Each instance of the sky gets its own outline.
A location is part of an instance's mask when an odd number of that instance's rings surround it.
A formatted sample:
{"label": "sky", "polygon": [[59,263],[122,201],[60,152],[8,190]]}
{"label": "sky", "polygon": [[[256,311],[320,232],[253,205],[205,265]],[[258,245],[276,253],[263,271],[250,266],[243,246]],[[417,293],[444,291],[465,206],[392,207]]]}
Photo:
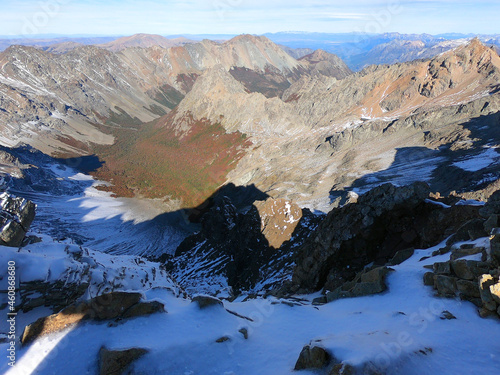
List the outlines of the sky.
{"label": "sky", "polygon": [[418,0],[414,1],[404,0],[205,0],[51,0],[0,0],[0,35],[11,36],[18,35],[27,37],[39,34],[88,35],[129,35],[137,33],[148,33],[164,35],[185,34],[261,34],[269,32],[296,31],[339,33],[355,31],[373,33],[393,32],[438,34],[451,32],[481,34],[500,34],[498,19],[500,0]]}

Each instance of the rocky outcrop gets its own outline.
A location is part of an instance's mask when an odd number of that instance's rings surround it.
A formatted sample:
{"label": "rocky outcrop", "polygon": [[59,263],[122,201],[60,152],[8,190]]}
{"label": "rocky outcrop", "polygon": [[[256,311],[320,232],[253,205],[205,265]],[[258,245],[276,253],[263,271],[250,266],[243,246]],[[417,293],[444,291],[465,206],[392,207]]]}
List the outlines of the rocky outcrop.
{"label": "rocky outcrop", "polygon": [[197,304],[200,309],[205,309],[212,306],[219,306],[223,307],[223,302],[215,297],[199,295],[192,298],[192,302]]}
{"label": "rocky outcrop", "polygon": [[289,276],[293,262],[293,247],[298,246],[308,237],[320,219],[316,217],[307,209],[303,210],[288,200],[274,200],[258,201],[251,205],[238,210],[228,196],[218,198],[211,209],[201,217],[201,230],[183,241],[176,251],[175,257],[167,262],[166,267],[183,286],[189,289],[192,283],[193,287],[203,284],[217,284],[221,275],[236,294],[241,290],[250,290],[258,284],[260,289],[268,289],[281,284]]}
{"label": "rocky outcrop", "polygon": [[27,199],[14,197],[5,192],[0,195],[0,245],[7,246],[16,247],[20,247],[35,217],[36,211],[36,205]]}
{"label": "rocky outcrop", "polygon": [[371,262],[382,266],[390,261],[398,251],[413,248],[426,248],[437,244],[459,228],[463,223],[479,216],[477,207],[463,206],[444,207],[428,201],[429,187],[424,183],[416,183],[405,187],[398,187],[388,184],[378,187],[359,197],[357,203],[349,204],[341,208],[333,209],[322,222],[306,243],[297,251],[296,266],[293,275],[291,287],[293,291],[309,291],[323,289],[333,291],[342,286],[345,282],[353,280],[358,272]]}
{"label": "rocky outcrop", "polygon": [[[498,222],[497,217],[500,213],[500,207],[499,203],[500,194],[497,192],[492,194],[489,200],[480,210],[483,220],[476,219],[463,225],[458,232],[448,240],[447,247],[437,251],[435,255],[445,253],[451,249],[450,260],[445,262],[435,262],[432,268],[432,272],[427,272],[424,276],[424,285],[433,286],[439,296],[453,298],[457,296],[473,303],[479,308],[480,315],[484,317],[494,315],[500,315],[500,234],[498,234]],[[491,232],[489,247],[485,248],[471,244],[453,245],[453,243],[462,241],[473,240],[480,236],[485,236]],[[470,256],[480,257],[481,260],[462,259]]]}
{"label": "rocky outcrop", "polygon": [[123,319],[149,315],[158,312],[166,312],[163,304],[156,302],[141,302],[142,295],[138,293],[114,292],[108,294],[104,294],[85,302],[67,307],[58,313],[39,319],[25,328],[21,338],[22,344],[27,344],[39,338],[48,334],[58,332],[87,320],[101,321],[119,319]]}

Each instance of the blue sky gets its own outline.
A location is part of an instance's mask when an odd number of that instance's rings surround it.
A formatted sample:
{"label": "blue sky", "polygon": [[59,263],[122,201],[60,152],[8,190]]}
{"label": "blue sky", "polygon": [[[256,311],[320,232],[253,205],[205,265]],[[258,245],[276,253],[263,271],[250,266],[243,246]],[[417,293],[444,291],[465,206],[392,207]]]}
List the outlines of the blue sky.
{"label": "blue sky", "polygon": [[143,1],[127,0],[120,1],[116,0],[0,0],[0,35],[68,34],[128,35],[141,32],[165,35],[174,34],[234,34],[249,33],[258,34],[283,31],[308,31],[337,33],[356,31],[367,32],[438,33],[454,32],[482,34],[500,33],[498,18],[500,7],[500,0],[471,1],[459,0],[342,0],[203,0],[147,0]]}

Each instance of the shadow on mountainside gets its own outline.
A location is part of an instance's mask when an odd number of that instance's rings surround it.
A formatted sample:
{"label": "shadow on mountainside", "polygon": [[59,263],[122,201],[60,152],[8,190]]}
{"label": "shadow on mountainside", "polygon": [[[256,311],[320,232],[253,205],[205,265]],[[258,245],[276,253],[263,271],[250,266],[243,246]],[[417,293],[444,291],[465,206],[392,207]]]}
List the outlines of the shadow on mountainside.
{"label": "shadow on mountainside", "polygon": [[[470,121],[460,124],[463,129],[460,134],[452,134],[448,136],[450,140],[445,144],[436,149],[424,147],[407,147],[397,148],[394,160],[387,169],[367,174],[357,179],[350,185],[341,190],[333,188],[330,192],[332,202],[340,198],[345,200],[347,192],[351,191],[361,194],[366,192],[379,185],[390,182],[398,186],[407,185],[417,181],[426,181],[430,186],[432,191],[447,195],[453,191],[460,193],[467,192],[476,192],[486,188],[490,184],[500,178],[500,116],[499,112],[471,119]],[[441,137],[440,133],[424,132],[424,139],[429,143]],[[485,199],[484,194],[478,193],[476,198]]]}

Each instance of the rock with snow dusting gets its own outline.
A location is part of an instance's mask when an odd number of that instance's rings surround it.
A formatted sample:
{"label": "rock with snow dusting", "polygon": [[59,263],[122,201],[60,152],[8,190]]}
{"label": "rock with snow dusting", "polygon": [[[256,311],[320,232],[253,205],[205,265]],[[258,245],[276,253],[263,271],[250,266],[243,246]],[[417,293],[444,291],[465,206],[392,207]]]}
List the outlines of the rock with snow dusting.
{"label": "rock with snow dusting", "polygon": [[32,202],[23,198],[16,198],[4,192],[0,196],[0,244],[6,246],[17,247],[21,246],[23,240],[35,217],[36,211],[36,205]]}

